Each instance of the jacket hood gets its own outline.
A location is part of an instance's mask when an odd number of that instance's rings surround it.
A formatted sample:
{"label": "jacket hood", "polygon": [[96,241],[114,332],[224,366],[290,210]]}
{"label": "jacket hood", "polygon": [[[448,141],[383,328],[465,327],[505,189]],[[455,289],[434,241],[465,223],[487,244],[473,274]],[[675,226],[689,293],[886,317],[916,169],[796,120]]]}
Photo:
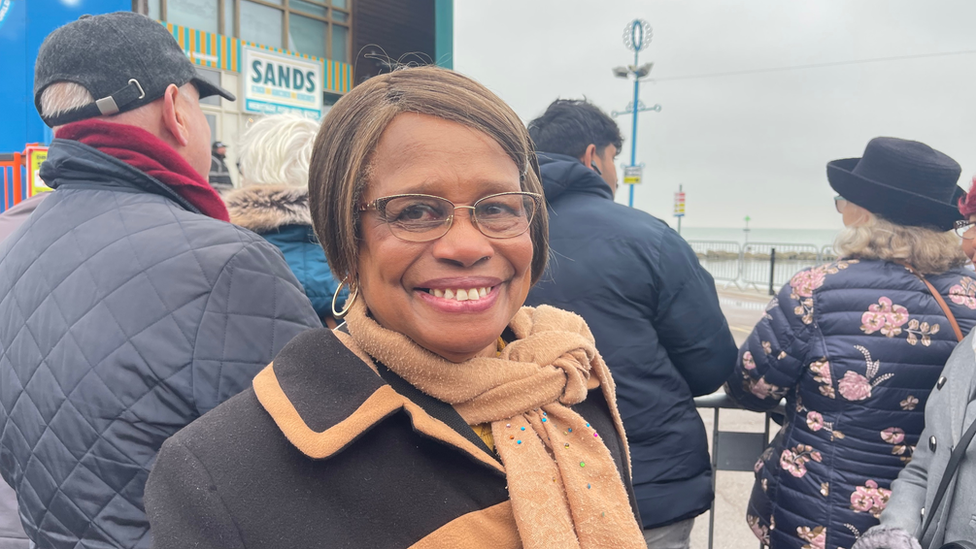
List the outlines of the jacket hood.
{"label": "jacket hood", "polygon": [[578,192],[589,193],[613,200],[613,193],[609,185],[594,171],[583,165],[579,160],[567,155],[543,152],[538,152],[538,156],[544,190],[547,201],[552,202],[566,192]]}
{"label": "jacket hood", "polygon": [[268,232],[287,225],[303,225],[312,226],[309,204],[309,192],[307,188],[282,185],[256,185],[230,192],[225,199],[232,223],[258,233]]}

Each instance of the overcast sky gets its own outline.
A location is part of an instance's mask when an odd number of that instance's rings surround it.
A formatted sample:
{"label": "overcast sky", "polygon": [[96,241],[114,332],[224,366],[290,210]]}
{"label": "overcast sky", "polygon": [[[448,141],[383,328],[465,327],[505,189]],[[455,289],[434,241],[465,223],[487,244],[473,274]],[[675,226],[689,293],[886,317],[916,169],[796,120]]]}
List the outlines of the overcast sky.
{"label": "overcast sky", "polygon": [[[960,184],[967,189],[976,167],[976,3],[969,0],[874,0],[617,0],[600,2],[576,0],[455,0],[455,69],[481,81],[511,105],[525,122],[540,114],[553,99],[586,97],[605,111],[624,110],[633,93],[632,82],[612,77],[611,67],[633,63],[633,55],[622,43],[623,28],[634,18],[646,19],[653,29],[652,45],[641,53],[640,63],[653,62],[652,82],[641,84],[641,100],[648,106],[660,103],[662,111],[641,113],[637,141],[637,163],[645,162],[644,182],[635,189],[635,206],[673,223],[671,213],[673,194],[682,183],[688,200],[685,227],[740,227],[747,214],[755,227],[836,228],[840,226],[824,171],[827,160],[860,156],[869,138],[884,135],[920,140],[956,159],[963,166]],[[720,76],[716,74],[895,57],[958,53],[954,54],[814,68]],[[617,164],[629,162],[631,127],[629,115],[616,118],[626,141]],[[626,203],[628,188],[619,188],[616,200]]]}

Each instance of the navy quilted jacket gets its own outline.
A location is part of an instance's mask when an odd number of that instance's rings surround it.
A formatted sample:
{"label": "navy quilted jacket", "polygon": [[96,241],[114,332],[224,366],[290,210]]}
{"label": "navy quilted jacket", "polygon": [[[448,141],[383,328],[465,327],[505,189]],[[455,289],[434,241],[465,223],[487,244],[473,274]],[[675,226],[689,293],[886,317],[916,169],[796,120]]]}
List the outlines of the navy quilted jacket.
{"label": "navy quilted jacket", "polygon": [[692,397],[710,393],[721,387],[735,363],[736,346],[718,302],[714,281],[702,267],[688,244],[662,221],[642,211],[615,203],[609,186],[594,172],[570,156],[539,152],[539,159],[550,216],[550,245],[553,257],[548,271],[530,292],[526,305],[548,304],[580,314],[587,322],[616,383],[618,406],[629,441],[635,491],[644,528],[658,527],[696,516],[709,509],[713,497],[712,477],[705,429]]}
{"label": "navy quilted jacket", "polygon": [[295,334],[320,324],[306,296],[277,249],[254,233],[205,216],[154,178],[92,148],[73,141],[55,140],[40,174],[57,191],[41,203],[28,222],[0,244],[0,472],[17,493],[26,532],[40,548],[146,548],[152,543],[143,507],[143,488],[158,450],[164,440],[196,418],[248,386],[252,378]]}
{"label": "navy quilted jacket", "polygon": [[[780,292],[742,348],[727,389],[742,405],[755,410],[770,410],[785,396],[788,401],[784,426],[756,465],[756,481],[747,514],[750,527],[773,548],[851,548],[858,534],[875,525],[888,500],[891,483],[911,457],[924,425],[924,405],[957,341],[944,312],[920,280],[901,265],[875,260],[846,260],[801,271]],[[976,325],[976,283],[971,272],[961,268],[927,277],[947,302],[965,335]]]}

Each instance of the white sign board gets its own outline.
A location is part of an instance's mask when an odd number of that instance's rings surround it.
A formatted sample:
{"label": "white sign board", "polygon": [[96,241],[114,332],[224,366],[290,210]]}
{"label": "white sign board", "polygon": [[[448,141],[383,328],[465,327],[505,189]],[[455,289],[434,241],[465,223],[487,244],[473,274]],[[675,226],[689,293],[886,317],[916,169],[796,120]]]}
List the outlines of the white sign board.
{"label": "white sign board", "polygon": [[676,192],[674,200],[674,217],[683,217],[686,212],[686,197],[684,192]]}
{"label": "white sign board", "polygon": [[623,166],[623,184],[640,184],[642,177],[642,166]]}
{"label": "white sign board", "polygon": [[41,166],[47,158],[48,153],[48,149],[44,147],[28,146],[25,151],[27,156],[27,164],[28,192],[30,197],[42,192],[52,191],[40,177],[39,173]]}
{"label": "white sign board", "polygon": [[277,53],[248,46],[243,46],[242,84],[243,90],[244,110],[251,113],[265,114],[293,113],[317,120],[321,118],[323,106],[323,66],[321,62]]}

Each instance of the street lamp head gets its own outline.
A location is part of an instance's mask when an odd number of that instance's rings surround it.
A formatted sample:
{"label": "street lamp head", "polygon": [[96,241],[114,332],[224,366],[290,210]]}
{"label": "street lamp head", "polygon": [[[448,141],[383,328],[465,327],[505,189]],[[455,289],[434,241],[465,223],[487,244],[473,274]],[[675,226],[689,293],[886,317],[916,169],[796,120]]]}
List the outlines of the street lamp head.
{"label": "street lamp head", "polygon": [[611,69],[615,77],[628,79],[629,71],[627,67],[618,66]]}
{"label": "street lamp head", "polygon": [[636,53],[645,49],[649,46],[652,36],[652,30],[649,24],[646,20],[636,19],[626,25],[623,35],[624,46]]}
{"label": "street lamp head", "polygon": [[647,63],[634,70],[637,78],[641,78],[645,77],[650,73],[654,63]]}

